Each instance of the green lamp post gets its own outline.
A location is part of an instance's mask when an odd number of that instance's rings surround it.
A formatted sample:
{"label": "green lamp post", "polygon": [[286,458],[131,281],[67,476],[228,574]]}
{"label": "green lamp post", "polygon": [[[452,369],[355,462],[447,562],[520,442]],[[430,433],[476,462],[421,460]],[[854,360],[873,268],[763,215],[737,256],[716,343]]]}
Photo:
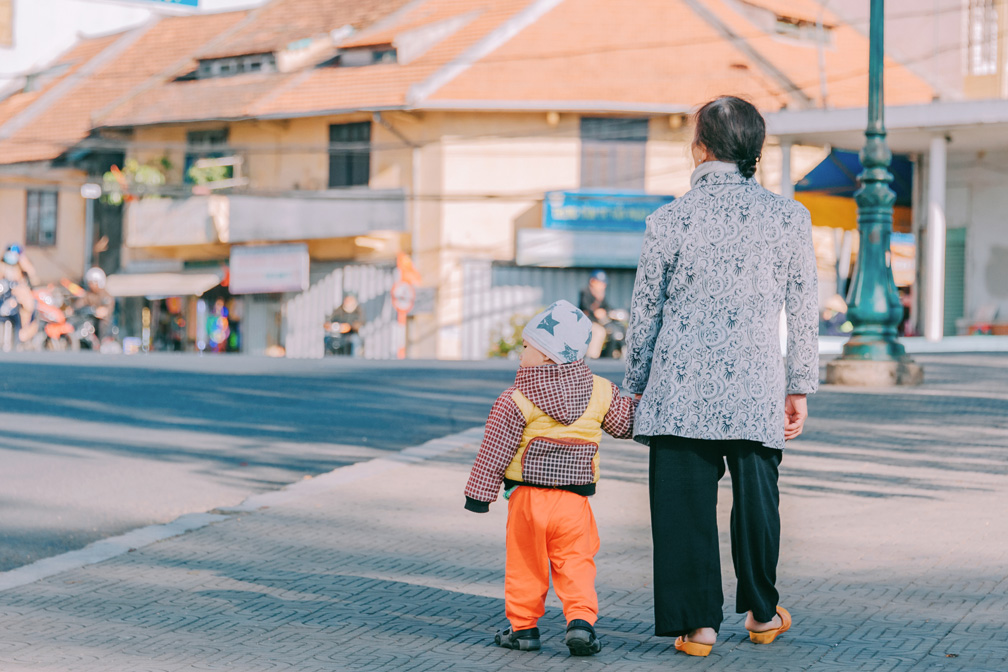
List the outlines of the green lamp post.
{"label": "green lamp post", "polygon": [[894,178],[889,171],[892,155],[886,143],[883,94],[884,48],[883,0],[871,0],[870,25],[868,115],[865,145],[860,154],[863,171],[859,176],[861,187],[855,194],[860,242],[857,261],[848,298],[848,316],[853,325],[853,330],[841,356],[827,365],[827,382],[854,385],[918,384],[922,379],[922,369],[910,360],[898,338],[897,330],[903,311],[891,269],[890,245],[895,194],[889,185]]}

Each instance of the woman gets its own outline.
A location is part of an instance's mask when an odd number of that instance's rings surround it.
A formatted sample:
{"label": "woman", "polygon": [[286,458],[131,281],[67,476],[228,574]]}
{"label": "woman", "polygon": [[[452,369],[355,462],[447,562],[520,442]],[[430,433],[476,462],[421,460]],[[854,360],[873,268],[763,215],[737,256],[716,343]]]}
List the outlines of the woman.
{"label": "woman", "polygon": [[[801,205],[765,190],[753,178],[765,138],[765,121],[750,103],[735,97],[722,97],[705,104],[696,114],[692,154],[696,165],[687,194],[649,216],[632,302],[625,387],[641,397],[634,428],[635,439],[650,446],[650,495],[654,552],[656,636],[677,636],[676,649],[692,655],[709,654],[722,621],[722,590],[716,514],[717,484],[727,465],[734,490],[731,523],[732,554],[738,583],[737,613],[748,613],[745,625],[753,642],[768,643],[790,627],[790,615],[779,605],[775,586],[780,534],[778,471],[785,440],[799,436],[807,413],[805,395],[815,391],[818,383],[817,306],[816,271],[809,212]],[[788,330],[786,368],[780,353],[779,314],[786,309]]]}

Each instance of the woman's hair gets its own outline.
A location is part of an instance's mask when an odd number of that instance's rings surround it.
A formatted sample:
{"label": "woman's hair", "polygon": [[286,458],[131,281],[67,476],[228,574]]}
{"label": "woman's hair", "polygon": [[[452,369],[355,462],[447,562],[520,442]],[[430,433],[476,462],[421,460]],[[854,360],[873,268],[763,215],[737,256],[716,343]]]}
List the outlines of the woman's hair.
{"label": "woman's hair", "polygon": [[703,105],[694,116],[695,129],[694,142],[703,146],[719,161],[735,163],[743,176],[749,179],[755,172],[756,164],[760,160],[765,137],[765,121],[756,108],[749,102],[735,96],[722,96]]}

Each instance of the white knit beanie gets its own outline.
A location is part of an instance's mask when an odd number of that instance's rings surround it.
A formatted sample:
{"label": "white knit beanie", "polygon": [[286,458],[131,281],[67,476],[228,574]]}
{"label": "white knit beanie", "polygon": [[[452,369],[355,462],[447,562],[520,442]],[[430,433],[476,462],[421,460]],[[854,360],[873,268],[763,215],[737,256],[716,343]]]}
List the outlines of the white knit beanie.
{"label": "white knit beanie", "polygon": [[558,364],[575,362],[585,357],[591,338],[591,322],[582,311],[566,300],[560,300],[555,302],[548,308],[531,319],[523,330],[523,338]]}

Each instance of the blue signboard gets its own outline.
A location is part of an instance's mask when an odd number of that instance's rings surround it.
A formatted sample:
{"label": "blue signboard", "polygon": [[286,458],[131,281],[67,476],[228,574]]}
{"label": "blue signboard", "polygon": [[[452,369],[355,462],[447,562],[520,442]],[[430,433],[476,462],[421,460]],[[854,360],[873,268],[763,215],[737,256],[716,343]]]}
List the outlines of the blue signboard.
{"label": "blue signboard", "polygon": [[166,5],[177,5],[187,7],[198,8],[199,4],[199,0],[132,0],[135,2],[151,2]]}
{"label": "blue signboard", "polygon": [[647,194],[642,192],[614,191],[554,191],[545,193],[543,209],[543,229],[644,232],[646,216],[673,200],[673,196]]}

